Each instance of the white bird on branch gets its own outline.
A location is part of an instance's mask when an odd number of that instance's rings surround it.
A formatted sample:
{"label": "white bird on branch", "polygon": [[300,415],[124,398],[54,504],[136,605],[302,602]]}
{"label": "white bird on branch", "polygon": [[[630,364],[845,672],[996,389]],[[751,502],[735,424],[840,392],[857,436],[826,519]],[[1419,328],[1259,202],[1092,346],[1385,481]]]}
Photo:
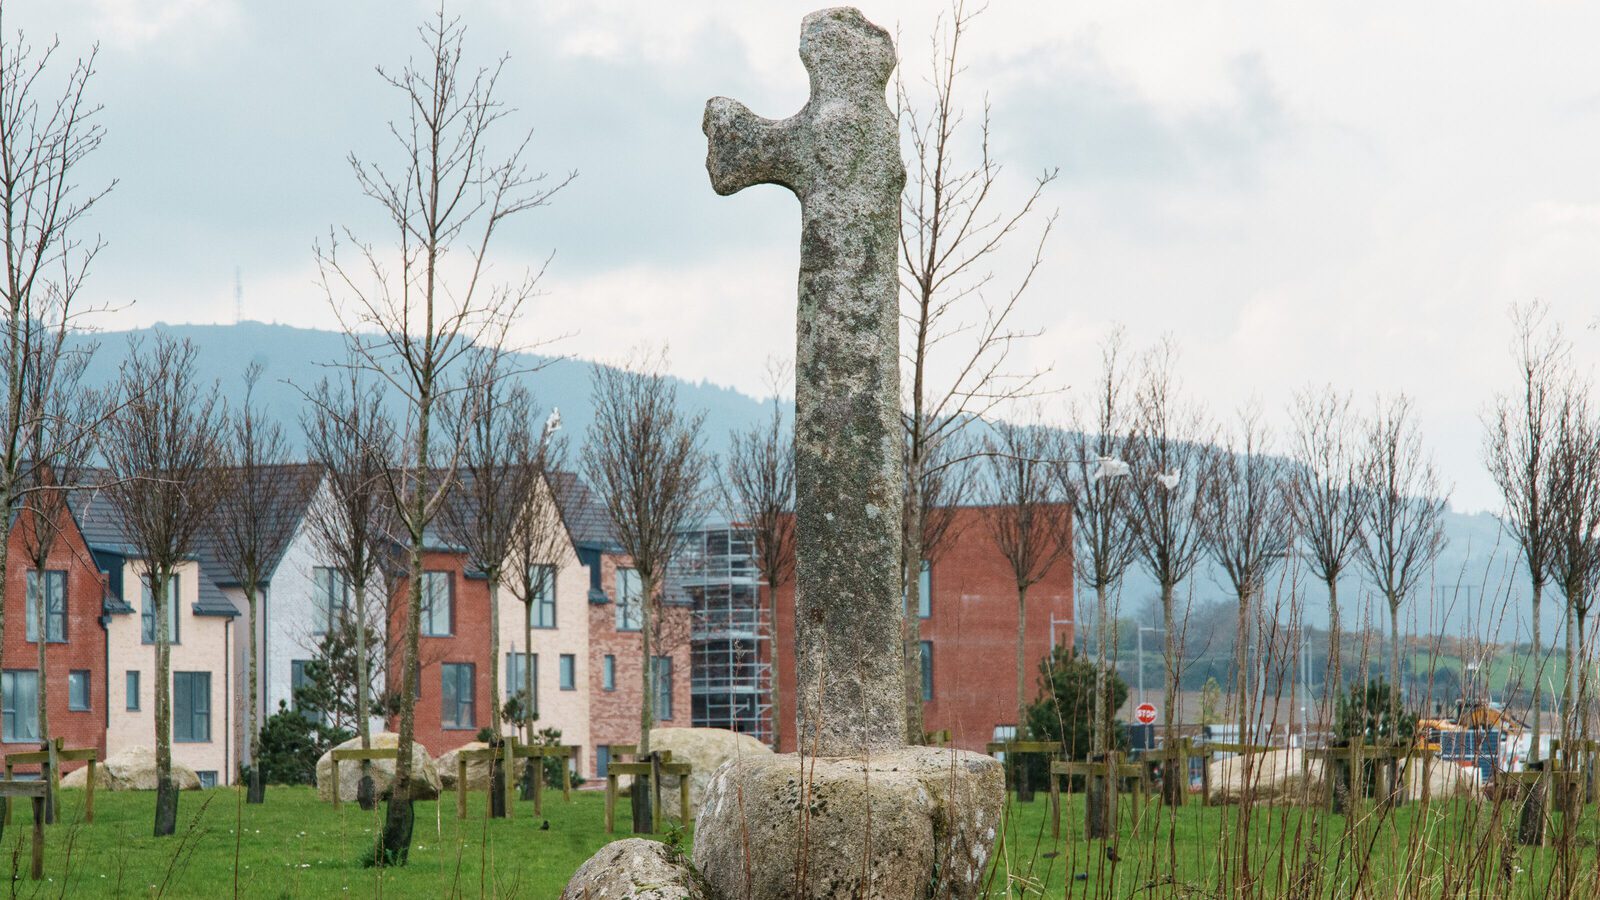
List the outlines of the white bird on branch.
{"label": "white bird on branch", "polygon": [[1090,481],[1097,482],[1102,479],[1113,479],[1130,475],[1130,468],[1128,463],[1115,457],[1102,456],[1097,458],[1097,464]]}
{"label": "white bird on branch", "polygon": [[1181,479],[1182,472],[1181,468],[1169,473],[1160,473],[1156,476],[1158,481],[1166,491],[1172,491],[1176,489]]}
{"label": "white bird on branch", "polygon": [[544,434],[547,436],[561,429],[561,418],[558,407],[553,407],[551,412],[544,425]]}

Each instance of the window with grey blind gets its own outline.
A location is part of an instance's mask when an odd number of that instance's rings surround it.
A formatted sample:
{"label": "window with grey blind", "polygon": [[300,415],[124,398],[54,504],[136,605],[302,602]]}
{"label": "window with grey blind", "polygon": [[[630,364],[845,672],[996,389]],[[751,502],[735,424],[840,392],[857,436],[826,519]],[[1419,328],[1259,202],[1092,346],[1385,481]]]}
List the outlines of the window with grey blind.
{"label": "window with grey blind", "polygon": [[42,572],[30,569],[26,576],[25,630],[27,642],[38,642],[38,626],[39,602],[41,594],[45,597],[45,618],[47,642],[65,642],[67,638],[66,571],[49,570]]}
{"label": "window with grey blind", "polygon": [[332,630],[341,619],[350,602],[350,591],[348,582],[343,573],[333,567],[313,567],[313,634],[322,634]]}
{"label": "window with grey blind", "polygon": [[38,716],[38,681],[37,672],[33,670],[7,670],[0,674],[0,733],[0,740],[10,743],[38,741],[39,737]]}
{"label": "window with grey blind", "polygon": [[[179,619],[178,612],[181,595],[179,575],[174,574],[169,578],[165,598],[168,615],[169,643],[174,644],[180,643]],[[142,639],[145,644],[154,644],[156,640],[156,623],[154,598],[147,579],[141,579],[142,591],[141,613]]]}
{"label": "window with grey blind", "polygon": [[425,571],[423,575],[422,589],[421,634],[425,636],[442,637],[451,635],[453,622],[453,582],[449,571]]}
{"label": "window with grey blind", "polygon": [[555,566],[548,564],[537,564],[530,567],[530,582],[535,588],[533,600],[528,609],[531,628],[552,629],[557,628],[556,603]]}
{"label": "window with grey blind", "polygon": [[203,743],[211,741],[211,672],[173,672],[173,711],[172,715],[173,741],[181,743]]}
{"label": "window with grey blind", "polygon": [[475,665],[468,663],[442,663],[441,668],[441,726],[448,730],[469,730],[475,728],[474,691]]}

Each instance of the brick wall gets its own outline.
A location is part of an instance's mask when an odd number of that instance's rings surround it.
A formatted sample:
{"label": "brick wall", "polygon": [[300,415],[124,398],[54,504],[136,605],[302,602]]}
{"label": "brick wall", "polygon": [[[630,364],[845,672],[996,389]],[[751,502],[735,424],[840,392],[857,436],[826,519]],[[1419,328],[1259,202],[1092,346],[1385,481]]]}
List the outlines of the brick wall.
{"label": "brick wall", "polygon": [[[933,645],[933,699],[924,705],[925,728],[930,731],[951,730],[953,745],[981,752],[999,724],[1015,724],[1018,603],[1015,579],[1009,563],[996,547],[981,508],[959,509],[953,523],[948,546],[931,566],[931,617],[921,620],[921,638]],[[1028,591],[1025,649],[1028,698],[1038,696],[1038,665],[1050,652],[1053,616],[1055,642],[1070,643],[1074,625],[1059,621],[1074,619],[1073,561],[1067,555]],[[793,581],[780,589],[777,631],[782,657],[780,664],[782,750],[795,750],[795,629]]]}
{"label": "brick wall", "polygon": [[[46,674],[49,727],[52,736],[63,738],[68,748],[95,747],[104,755],[106,703],[105,633],[98,620],[102,610],[103,585],[96,566],[70,516],[65,515],[50,554],[47,568],[67,572],[66,595],[67,612],[66,643],[46,643]],[[33,563],[29,559],[27,535],[31,532],[20,518],[8,537],[5,606],[4,668],[35,670],[37,663],[38,644],[26,641],[26,580]],[[88,710],[69,710],[68,675],[73,669],[90,672],[90,701]],[[0,754],[40,749],[38,743],[0,743]],[[67,763],[63,768],[69,770],[81,764]]]}
{"label": "brick wall", "polygon": [[[489,677],[488,581],[464,576],[465,558],[458,554],[428,551],[423,556],[423,570],[449,572],[454,593],[451,635],[441,638],[418,633],[420,681],[414,708],[415,738],[435,757],[475,739],[477,730],[490,724],[490,706],[494,696]],[[444,729],[441,716],[442,670],[443,663],[468,663],[474,665],[474,722],[469,729]],[[389,687],[395,693],[401,691],[409,578],[399,579],[389,608]],[[398,716],[393,716],[388,723],[389,730],[398,731]]]}

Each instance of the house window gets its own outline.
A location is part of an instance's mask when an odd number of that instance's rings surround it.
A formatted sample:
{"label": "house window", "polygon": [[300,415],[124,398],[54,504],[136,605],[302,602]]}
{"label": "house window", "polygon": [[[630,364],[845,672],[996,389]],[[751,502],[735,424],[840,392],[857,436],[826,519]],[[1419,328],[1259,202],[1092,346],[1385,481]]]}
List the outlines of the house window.
{"label": "house window", "polygon": [[629,568],[618,568],[616,574],[617,583],[616,622],[616,629],[620,631],[637,631],[641,629],[643,616],[642,603],[642,584],[636,569]]}
{"label": "house window", "polygon": [[921,666],[922,698],[925,702],[933,700],[933,643],[924,639],[921,643]]}
{"label": "house window", "polygon": [[654,660],[655,681],[654,685],[655,717],[658,721],[670,721],[673,717],[672,687],[673,679],[673,659],[668,656],[656,656]]}
{"label": "house window", "polygon": [[925,619],[931,617],[931,562],[923,559],[920,566],[918,579],[919,601],[919,617]]}
{"label": "house window", "polygon": [[559,659],[559,686],[562,691],[575,691],[575,654],[562,654]]}
{"label": "house window", "polygon": [[90,709],[90,673],[86,670],[71,670],[68,675],[68,708],[72,711],[86,711]]}
{"label": "house window", "polygon": [[67,638],[66,587],[66,571],[47,570],[43,573],[42,584],[39,570],[28,570],[26,580],[25,628],[27,642],[38,642],[38,605],[41,589],[46,596],[45,619],[46,634],[48,642],[65,642]]}
{"label": "house window", "polygon": [[453,609],[453,584],[450,573],[446,571],[428,571],[423,573],[421,621],[423,636],[443,637],[452,635]]}
{"label": "house window", "polygon": [[614,691],[616,688],[616,660],[614,655],[606,654],[603,660],[603,690],[608,691]]}
{"label": "house window", "polygon": [[127,670],[125,674],[125,694],[127,711],[138,711],[140,707],[140,689],[141,673],[137,670]]}
{"label": "house window", "polygon": [[522,696],[526,692],[527,678],[531,674],[533,678],[533,693],[528,711],[536,713],[538,709],[537,697],[538,693],[537,678],[538,659],[537,654],[518,653],[514,652],[506,654],[506,699]]}
{"label": "house window", "polygon": [[469,730],[475,728],[474,691],[475,665],[468,663],[443,663],[441,667],[442,688],[441,699],[441,726],[448,730]]}
{"label": "house window", "polygon": [[556,629],[555,566],[548,564],[539,564],[530,567],[530,582],[534,587],[533,599],[529,607],[530,626],[534,628],[549,629]]}
{"label": "house window", "polygon": [[308,670],[311,660],[291,660],[291,707],[301,712],[303,716],[309,721],[325,724],[325,712],[319,709],[301,709],[300,690],[303,687],[309,688],[313,685],[313,681]]}
{"label": "house window", "polygon": [[[147,580],[142,580],[141,622],[143,643],[152,644],[156,642],[156,624],[154,599]],[[173,574],[168,579],[166,602],[168,609],[169,643],[174,644],[180,643],[178,610],[180,597],[180,582],[177,574]]]}
{"label": "house window", "polygon": [[37,672],[33,670],[6,670],[0,676],[0,722],[0,740],[9,743],[37,741],[39,737],[37,709],[38,705],[38,681]]}
{"label": "house window", "polygon": [[218,772],[214,770],[202,770],[196,772],[197,777],[201,788],[206,789],[216,788]]}
{"label": "house window", "polygon": [[173,741],[183,743],[205,743],[211,741],[211,672],[173,672]]}
{"label": "house window", "polygon": [[609,745],[596,745],[595,750],[596,778],[607,778],[610,759],[610,751],[611,749]]}
{"label": "house window", "polygon": [[349,605],[349,584],[342,571],[329,567],[314,567],[313,572],[313,634],[322,634],[332,630],[342,618]]}

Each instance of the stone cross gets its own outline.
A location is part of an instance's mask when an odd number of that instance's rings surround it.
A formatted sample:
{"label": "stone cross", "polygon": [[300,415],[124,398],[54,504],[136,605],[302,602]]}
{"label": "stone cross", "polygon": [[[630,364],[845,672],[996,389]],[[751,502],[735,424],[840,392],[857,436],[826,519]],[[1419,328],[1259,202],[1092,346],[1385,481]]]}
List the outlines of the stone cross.
{"label": "stone cross", "polygon": [[810,100],[796,116],[780,121],[759,118],[737,101],[719,97],[708,101],[702,126],[709,143],[707,166],[716,193],[727,195],[756,184],[780,184],[799,196],[802,215],[796,358],[796,603],[800,738],[802,750],[824,756],[851,756],[905,745],[903,613],[900,568],[903,473],[899,377],[897,280],[899,205],[905,177],[896,118],[885,101],[886,84],[897,57],[889,35],[850,7],[814,11],[803,20],[799,53],[810,77]]}

